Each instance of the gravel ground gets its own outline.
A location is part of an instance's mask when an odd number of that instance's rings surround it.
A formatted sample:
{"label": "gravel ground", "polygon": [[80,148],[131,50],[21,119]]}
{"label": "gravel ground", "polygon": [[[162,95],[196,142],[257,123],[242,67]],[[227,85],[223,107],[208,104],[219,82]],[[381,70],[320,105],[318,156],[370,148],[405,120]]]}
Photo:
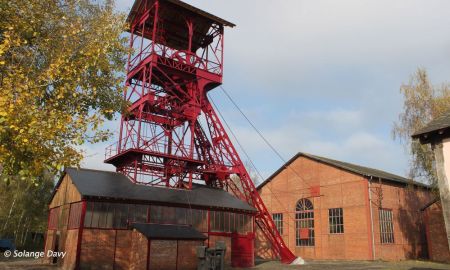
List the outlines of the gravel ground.
{"label": "gravel ground", "polygon": [[358,270],[362,269],[379,270],[435,270],[450,269],[450,264],[443,264],[425,261],[403,261],[399,262],[367,261],[307,261],[305,265],[296,266],[284,265],[277,261],[257,261],[255,267],[248,269],[280,270],[284,269],[291,270],[295,269],[310,270]]}
{"label": "gravel ground", "polygon": [[0,270],[57,270],[58,268],[54,266],[44,265],[37,259],[6,259],[2,256],[0,256]]}
{"label": "gravel ground", "polygon": [[[294,266],[284,265],[277,261],[257,261],[255,267],[250,269],[273,270],[285,270],[283,269],[291,270],[295,269],[310,270],[358,270],[362,269],[377,270],[437,270],[450,269],[450,264],[443,264],[424,261],[412,261],[390,262],[374,261],[376,262],[362,261],[308,261],[305,265],[299,266]],[[10,259],[6,260],[0,256],[0,270],[57,270],[58,268],[51,266],[42,265],[39,260],[32,259],[22,260],[12,260]]]}

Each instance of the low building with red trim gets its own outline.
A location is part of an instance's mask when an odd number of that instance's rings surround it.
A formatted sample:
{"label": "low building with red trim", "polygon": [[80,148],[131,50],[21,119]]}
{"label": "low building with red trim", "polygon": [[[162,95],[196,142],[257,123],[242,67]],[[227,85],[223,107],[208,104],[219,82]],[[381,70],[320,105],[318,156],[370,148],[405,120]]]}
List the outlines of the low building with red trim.
{"label": "low building with red trim", "polygon": [[[298,153],[258,187],[259,192],[286,244],[296,255],[306,259],[371,260],[397,260],[421,258],[427,258],[427,247],[424,222],[420,209],[434,198],[428,186],[384,171],[304,153]],[[273,256],[269,245],[257,231],[256,252],[258,257],[269,258]]]}
{"label": "low building with red trim", "polygon": [[[196,247],[203,245],[214,248],[216,241],[225,241],[227,249],[225,260],[227,264],[253,265],[254,219],[257,210],[223,190],[195,184],[191,190],[172,189],[134,184],[125,176],[119,173],[94,170],[67,168],[56,186],[49,206],[50,212],[45,247],[45,251],[66,252],[64,258],[46,258],[46,263],[55,263],[64,269],[197,269]],[[239,252],[233,252],[232,247],[239,247]]]}

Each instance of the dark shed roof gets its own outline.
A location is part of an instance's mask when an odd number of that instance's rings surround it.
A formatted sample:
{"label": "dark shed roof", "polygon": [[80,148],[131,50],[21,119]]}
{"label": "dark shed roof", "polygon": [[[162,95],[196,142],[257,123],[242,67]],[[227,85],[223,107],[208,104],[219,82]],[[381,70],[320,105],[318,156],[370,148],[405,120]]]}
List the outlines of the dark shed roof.
{"label": "dark shed roof", "polygon": [[416,132],[411,136],[414,138],[419,138],[422,143],[428,143],[432,141],[436,137],[450,137],[450,110],[433,120],[424,127]]}
{"label": "dark shed roof", "polygon": [[141,223],[132,223],[131,227],[142,233],[144,235],[149,239],[175,239],[179,240],[183,239],[188,240],[203,240],[208,238],[205,235],[193,228],[189,226],[175,225],[153,224]]}
{"label": "dark shed roof", "polygon": [[331,159],[310,154],[306,153],[299,152],[262,183],[258,187],[258,189],[262,188],[265,184],[269,182],[284,169],[294,161],[301,156],[320,162],[354,173],[367,177],[380,178],[384,180],[395,182],[403,184],[411,184],[419,186],[427,187],[427,185],[418,182],[387,172],[372,168],[362,166],[354,164]]}
{"label": "dark shed roof", "polygon": [[67,168],[65,171],[70,177],[78,190],[83,197],[92,198],[99,198],[146,202],[160,204],[190,205],[205,208],[222,208],[256,212],[256,209],[225,191],[220,189],[205,186],[205,185],[194,184],[192,190],[176,189],[142,185],[132,183],[125,175],[114,172],[86,169]]}

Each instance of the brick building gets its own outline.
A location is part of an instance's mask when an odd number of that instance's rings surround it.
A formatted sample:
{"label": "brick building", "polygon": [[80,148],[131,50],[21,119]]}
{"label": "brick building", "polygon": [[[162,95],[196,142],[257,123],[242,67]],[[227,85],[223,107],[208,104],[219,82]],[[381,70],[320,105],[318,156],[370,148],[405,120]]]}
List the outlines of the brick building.
{"label": "brick building", "polygon": [[445,225],[441,201],[439,199],[435,199],[426,205],[422,208],[425,226],[429,258],[434,261],[443,262],[450,262],[450,252],[448,242],[446,236],[446,227]]}
{"label": "brick building", "polygon": [[[216,241],[225,241],[227,248],[225,260],[228,265],[235,261],[253,265],[254,217],[257,210],[223,190],[195,184],[191,190],[173,189],[134,184],[125,176],[119,173],[93,170],[68,168],[57,184],[50,203],[49,221],[46,236],[45,253],[49,250],[68,253],[64,258],[56,260],[48,258],[48,263],[56,263],[64,269],[159,269],[163,270],[178,269],[197,269],[196,247],[201,245],[214,246]],[[231,249],[238,246],[240,252]],[[242,247],[249,247],[249,250],[242,250]]]}
{"label": "brick building", "polygon": [[[426,186],[387,172],[304,153],[298,153],[258,187],[260,193],[264,201],[287,245],[296,255],[306,259],[389,260],[399,260],[426,257],[427,253],[424,223],[420,209],[432,200],[432,194]],[[256,245],[256,255],[262,257],[272,257],[269,244],[262,239],[258,231]]]}

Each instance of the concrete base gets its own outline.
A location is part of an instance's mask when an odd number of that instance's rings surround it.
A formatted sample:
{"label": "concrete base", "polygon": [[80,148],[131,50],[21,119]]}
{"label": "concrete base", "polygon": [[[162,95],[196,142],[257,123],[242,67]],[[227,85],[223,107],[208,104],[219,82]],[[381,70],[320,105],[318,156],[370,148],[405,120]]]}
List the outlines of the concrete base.
{"label": "concrete base", "polygon": [[301,257],[297,257],[290,265],[304,265],[305,263],[305,262]]}

